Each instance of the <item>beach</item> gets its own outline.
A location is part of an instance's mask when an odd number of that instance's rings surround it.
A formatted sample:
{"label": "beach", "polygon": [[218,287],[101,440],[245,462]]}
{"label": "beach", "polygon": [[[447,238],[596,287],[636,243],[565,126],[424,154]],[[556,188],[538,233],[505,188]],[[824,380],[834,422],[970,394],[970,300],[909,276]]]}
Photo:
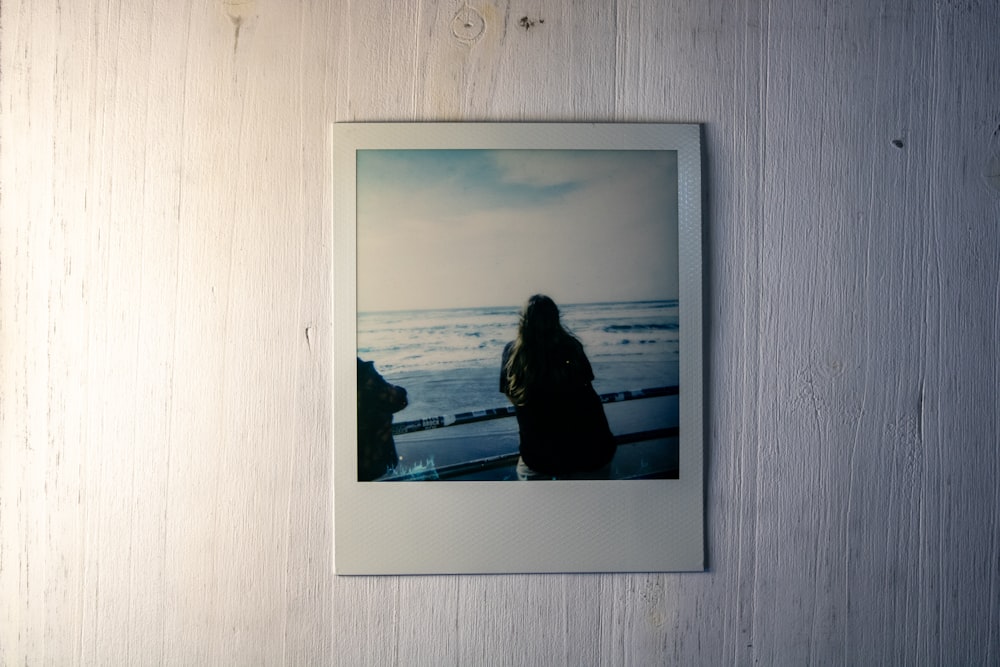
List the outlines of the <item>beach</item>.
{"label": "beach", "polygon": [[[358,345],[360,358],[374,361],[377,370],[391,383],[407,388],[409,405],[393,416],[396,423],[510,406],[508,399],[499,391],[500,361],[504,345],[517,335],[518,308],[511,307],[359,314]],[[594,388],[600,394],[677,385],[679,356],[677,310],[676,300],[562,306],[563,324],[581,340],[595,373]],[[506,418],[395,436],[403,466],[438,466],[516,452],[518,443],[516,419]],[[613,431],[617,435],[678,426],[676,396],[608,404],[604,407]]]}

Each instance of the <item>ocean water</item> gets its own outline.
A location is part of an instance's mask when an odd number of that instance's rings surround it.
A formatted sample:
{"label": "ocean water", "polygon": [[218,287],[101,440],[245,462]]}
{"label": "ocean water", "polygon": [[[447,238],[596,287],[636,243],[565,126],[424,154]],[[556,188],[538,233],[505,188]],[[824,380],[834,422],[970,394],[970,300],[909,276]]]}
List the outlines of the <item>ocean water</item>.
{"label": "ocean water", "polygon": [[[409,405],[393,417],[396,423],[510,406],[508,399],[499,390],[503,346],[516,337],[519,312],[518,307],[370,313],[358,314],[358,356],[371,361],[388,382],[407,388]],[[560,305],[563,325],[581,341],[595,373],[594,387],[600,394],[676,385],[678,381],[679,351],[678,301],[647,301],[642,302]],[[456,463],[517,452],[519,441],[515,418],[507,418],[397,435],[395,439],[400,461],[397,471],[432,471]],[[619,435],[678,426],[678,396],[609,403],[604,408],[614,433]],[[676,438],[651,442],[645,448],[623,447],[612,464],[612,478],[632,474],[647,465],[662,468],[676,462]]]}
{"label": "ocean water", "polygon": [[[517,307],[359,313],[358,319],[358,354],[362,359],[374,361],[376,369],[390,382],[407,388],[410,405],[395,416],[395,422],[509,405],[505,396],[499,392],[500,363],[504,345],[516,337],[519,311]],[[677,384],[679,353],[678,301],[659,301],[566,305],[560,306],[563,325],[581,341],[595,372],[594,387],[601,393]]]}

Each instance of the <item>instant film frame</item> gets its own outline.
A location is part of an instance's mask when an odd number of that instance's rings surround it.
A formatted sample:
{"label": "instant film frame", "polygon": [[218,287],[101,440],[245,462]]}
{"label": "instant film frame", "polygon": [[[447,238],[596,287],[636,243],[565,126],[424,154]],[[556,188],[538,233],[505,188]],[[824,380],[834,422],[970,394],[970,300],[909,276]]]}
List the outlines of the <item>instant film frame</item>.
{"label": "instant film frame", "polygon": [[[671,124],[445,123],[347,123],[331,125],[334,349],[333,454],[334,567],[337,575],[397,574],[698,571],[703,569],[703,450],[701,134],[699,125]],[[358,396],[357,381],[358,331],[358,163],[364,151],[479,151],[483,150],[576,151],[676,151],[678,304],[680,326],[678,475],[676,479],[517,481],[358,481]],[[409,279],[385,266],[387,281]]]}

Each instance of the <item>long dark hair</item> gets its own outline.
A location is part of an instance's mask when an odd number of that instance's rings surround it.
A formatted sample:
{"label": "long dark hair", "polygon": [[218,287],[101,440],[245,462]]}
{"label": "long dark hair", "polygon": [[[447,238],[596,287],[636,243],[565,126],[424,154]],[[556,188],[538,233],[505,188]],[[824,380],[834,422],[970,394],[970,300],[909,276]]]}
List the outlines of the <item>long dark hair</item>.
{"label": "long dark hair", "polygon": [[529,298],[521,313],[517,337],[511,347],[504,370],[507,381],[507,394],[515,405],[524,405],[529,398],[533,387],[543,384],[554,384],[565,378],[572,370],[565,350],[582,351],[582,344],[561,325],[558,306],[547,296],[538,294]]}

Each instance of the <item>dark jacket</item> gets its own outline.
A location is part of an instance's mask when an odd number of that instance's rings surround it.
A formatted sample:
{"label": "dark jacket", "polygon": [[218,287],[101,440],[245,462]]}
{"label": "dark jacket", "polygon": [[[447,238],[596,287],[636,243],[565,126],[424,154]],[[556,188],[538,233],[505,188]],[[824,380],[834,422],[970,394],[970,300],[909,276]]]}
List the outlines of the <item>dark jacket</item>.
{"label": "dark jacket", "polygon": [[358,481],[369,481],[381,476],[396,466],[398,459],[392,434],[392,415],[407,406],[407,394],[404,388],[390,384],[375,370],[373,362],[357,358],[358,444]]}
{"label": "dark jacket", "polygon": [[[520,454],[526,465],[536,472],[554,475],[597,470],[610,462],[617,449],[599,397],[591,384],[594,374],[581,345],[574,339],[569,339],[551,352],[562,373],[541,378],[529,388],[525,405],[515,405],[520,438]],[[500,391],[508,395],[506,367],[513,343],[508,343],[503,352],[500,379]]]}

